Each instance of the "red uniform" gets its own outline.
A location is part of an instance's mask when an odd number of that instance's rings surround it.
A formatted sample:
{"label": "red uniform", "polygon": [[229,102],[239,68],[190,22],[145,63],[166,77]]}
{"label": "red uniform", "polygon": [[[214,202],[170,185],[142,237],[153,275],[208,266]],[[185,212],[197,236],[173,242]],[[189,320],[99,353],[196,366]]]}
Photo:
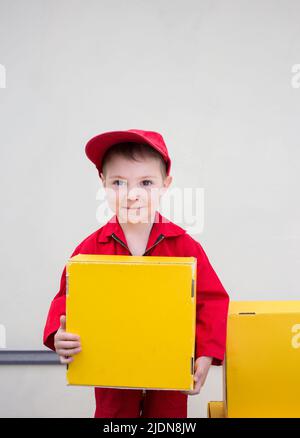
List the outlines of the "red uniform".
{"label": "red uniform", "polygon": [[[149,256],[193,256],[197,258],[196,333],[195,357],[206,356],[213,357],[212,365],[223,365],[226,343],[227,318],[229,302],[229,296],[221,283],[200,243],[193,239],[183,228],[168,220],[157,211],[144,255]],[[187,395],[179,391],[169,390],[147,390],[143,395],[143,390],[133,389],[105,388],[95,387],[96,410],[94,416],[108,418],[134,418],[140,416],[140,409],[143,404],[142,416],[149,418],[158,418],[187,417]],[[127,245],[126,238],[116,215],[114,215],[106,224],[91,234],[77,246],[71,256],[78,254],[132,255]],[[52,300],[44,330],[43,339],[44,345],[55,351],[54,342],[54,336],[60,325],[60,316],[66,313],[66,267],[64,267],[61,277],[60,288],[53,300]],[[120,362],[120,373],[123,367]]]}

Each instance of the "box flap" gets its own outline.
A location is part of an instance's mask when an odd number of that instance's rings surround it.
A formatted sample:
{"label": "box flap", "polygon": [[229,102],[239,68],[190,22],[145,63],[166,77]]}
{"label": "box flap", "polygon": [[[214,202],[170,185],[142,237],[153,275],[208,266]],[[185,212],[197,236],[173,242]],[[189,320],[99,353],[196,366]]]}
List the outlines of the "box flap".
{"label": "box flap", "polygon": [[278,300],[274,301],[270,300],[261,301],[231,301],[229,304],[229,315],[248,314],[263,314],[286,313],[300,313],[300,300]]}
{"label": "box flap", "polygon": [[127,262],[131,264],[136,263],[158,264],[162,263],[167,264],[171,264],[173,265],[177,263],[180,264],[195,264],[197,260],[195,257],[177,257],[155,256],[141,256],[119,255],[114,255],[92,254],[78,254],[68,259],[69,264],[74,262],[79,263],[121,263],[119,262],[125,263]]}

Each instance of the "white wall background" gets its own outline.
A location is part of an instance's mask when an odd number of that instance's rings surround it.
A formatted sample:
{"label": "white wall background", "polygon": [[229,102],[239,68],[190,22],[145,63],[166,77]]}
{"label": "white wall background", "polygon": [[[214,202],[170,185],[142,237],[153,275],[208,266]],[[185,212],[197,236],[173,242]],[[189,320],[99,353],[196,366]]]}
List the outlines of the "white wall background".
{"label": "white wall background", "polygon": [[[42,333],[50,302],[58,290],[61,272],[67,259],[77,244],[100,226],[96,218],[96,195],[100,182],[94,167],[84,154],[85,143],[93,135],[109,130],[137,128],[162,132],[172,158],[173,184],[180,187],[205,187],[205,224],[203,233],[193,236],[200,241],[232,300],[299,299],[299,249],[300,88],[292,88],[292,66],[300,63],[300,3],[296,0],[226,0],[127,0],[0,0],[0,64],[6,68],[6,88],[0,88],[1,198],[1,275],[0,324],[6,325],[7,349],[42,349]],[[93,393],[87,388],[65,388],[64,366],[1,366],[0,371],[0,416],[92,416],[94,411]],[[205,417],[208,400],[222,400],[222,367],[212,367],[201,395],[189,397],[189,416]]]}

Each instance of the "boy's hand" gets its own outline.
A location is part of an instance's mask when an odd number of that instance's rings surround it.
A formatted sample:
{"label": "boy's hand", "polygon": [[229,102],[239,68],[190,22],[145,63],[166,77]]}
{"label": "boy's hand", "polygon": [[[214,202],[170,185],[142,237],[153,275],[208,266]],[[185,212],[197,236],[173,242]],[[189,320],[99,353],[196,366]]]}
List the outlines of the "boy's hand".
{"label": "boy's hand", "polygon": [[67,364],[73,361],[72,355],[79,353],[81,350],[80,338],[78,335],[66,332],[66,316],[61,314],[60,321],[60,327],[56,333],[54,337],[54,345],[56,352],[60,358],[60,363]]}
{"label": "boy's hand", "polygon": [[200,393],[201,388],[204,384],[210,367],[213,359],[212,357],[205,356],[201,356],[195,360],[195,368],[194,377],[195,385],[194,390],[186,391],[180,391],[185,394],[190,395],[195,395]]}

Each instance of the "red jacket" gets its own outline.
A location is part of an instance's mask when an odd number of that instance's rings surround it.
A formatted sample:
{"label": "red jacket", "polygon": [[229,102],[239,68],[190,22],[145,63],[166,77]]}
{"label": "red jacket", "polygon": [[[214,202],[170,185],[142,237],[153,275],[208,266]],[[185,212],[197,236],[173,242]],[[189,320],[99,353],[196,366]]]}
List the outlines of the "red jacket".
{"label": "red jacket", "polygon": [[[197,258],[196,334],[195,357],[204,356],[209,356],[213,357],[212,365],[223,365],[226,344],[227,318],[229,302],[229,296],[221,283],[200,243],[195,240],[182,228],[164,217],[157,211],[144,255],[151,256],[193,256]],[[83,240],[75,249],[71,256],[78,254],[132,255],[127,245],[125,235],[115,214],[107,223]],[[54,336],[60,325],[60,315],[65,314],[66,304],[66,265],[61,276],[60,289],[52,301],[44,329],[43,340],[44,345],[55,351],[54,342]]]}

